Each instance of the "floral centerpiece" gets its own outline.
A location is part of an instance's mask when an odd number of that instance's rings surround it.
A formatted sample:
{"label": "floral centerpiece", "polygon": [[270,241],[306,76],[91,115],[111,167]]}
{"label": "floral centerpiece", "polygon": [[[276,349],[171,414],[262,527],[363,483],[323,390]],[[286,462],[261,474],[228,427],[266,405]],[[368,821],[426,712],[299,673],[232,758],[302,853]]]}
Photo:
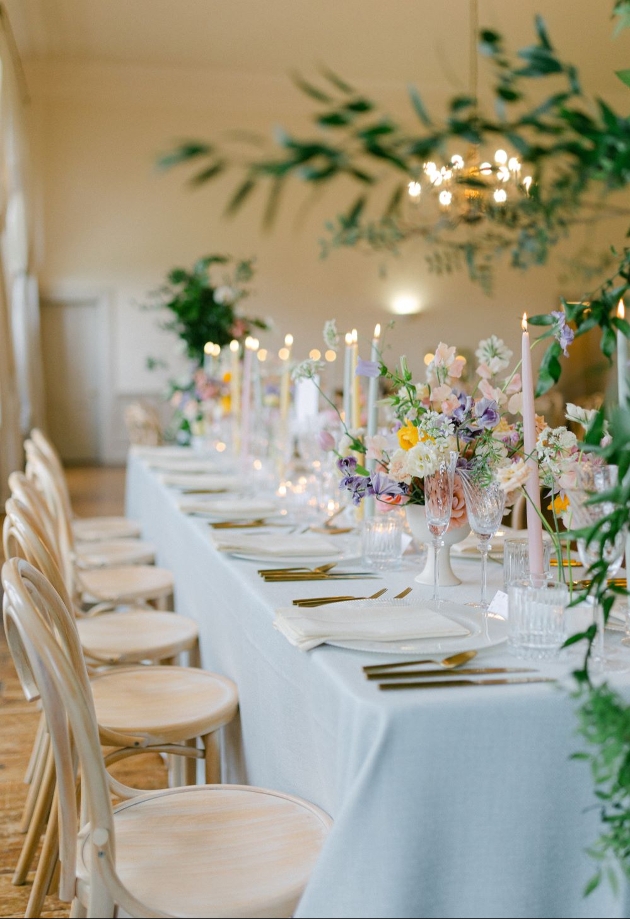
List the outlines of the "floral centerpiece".
{"label": "floral centerpiece", "polygon": [[[166,397],[175,410],[167,434],[183,443],[188,443],[193,435],[201,432],[206,415],[206,405],[226,395],[224,375],[217,370],[217,374],[208,374],[204,368],[206,344],[210,343],[219,350],[233,340],[242,341],[256,329],[265,330],[269,328],[269,323],[259,318],[246,317],[241,311],[240,304],[250,293],[249,285],[254,273],[253,259],[237,261],[227,255],[208,255],[197,260],[191,270],[177,267],[168,273],[165,283],[149,295],[149,300],[142,308],[165,311],[171,314],[157,323],[161,329],[176,333],[180,340],[183,352],[191,363],[190,373],[182,378],[169,380]],[[149,369],[168,366],[163,360],[148,358],[147,363]]]}
{"label": "floral centerpiece", "polygon": [[[416,384],[404,356],[396,370],[390,370],[382,363],[361,361],[357,371],[369,376],[378,373],[389,381],[394,393],[385,400],[392,408],[396,421],[390,434],[379,434],[363,440],[347,435],[341,446],[348,452],[364,455],[366,461],[375,460],[375,470],[372,474],[352,455],[341,456],[338,462],[343,476],[341,485],[351,492],[355,505],[369,495],[384,503],[424,505],[424,478],[436,471],[441,460],[452,450],[458,453],[458,467],[467,470],[474,476],[486,476],[507,463],[522,445],[522,424],[514,418],[521,409],[521,380],[516,370],[505,376],[512,354],[501,339],[492,336],[480,342],[476,354],[479,362],[476,371],[476,378],[468,392],[461,381],[465,360],[457,355],[456,348],[440,343],[426,371],[426,381]],[[461,526],[467,523],[462,487],[457,482],[451,527]]]}

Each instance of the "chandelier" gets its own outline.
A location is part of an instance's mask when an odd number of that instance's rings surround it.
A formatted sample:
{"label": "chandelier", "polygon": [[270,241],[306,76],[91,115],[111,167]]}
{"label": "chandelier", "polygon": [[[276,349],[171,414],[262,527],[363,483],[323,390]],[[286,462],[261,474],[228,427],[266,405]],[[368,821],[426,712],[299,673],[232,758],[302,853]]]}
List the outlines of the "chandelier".
{"label": "chandelier", "polygon": [[[408,198],[411,205],[411,217],[428,196],[450,225],[466,224],[471,225],[480,222],[491,210],[494,216],[500,216],[500,211],[507,211],[510,204],[528,195],[533,180],[531,175],[522,176],[522,167],[518,158],[503,149],[497,149],[490,158],[482,159],[482,153],[478,145],[470,144],[465,156],[455,152],[443,166],[431,161],[424,163],[420,175],[408,183]],[[470,94],[477,106],[477,45],[478,23],[477,0],[470,0]]]}

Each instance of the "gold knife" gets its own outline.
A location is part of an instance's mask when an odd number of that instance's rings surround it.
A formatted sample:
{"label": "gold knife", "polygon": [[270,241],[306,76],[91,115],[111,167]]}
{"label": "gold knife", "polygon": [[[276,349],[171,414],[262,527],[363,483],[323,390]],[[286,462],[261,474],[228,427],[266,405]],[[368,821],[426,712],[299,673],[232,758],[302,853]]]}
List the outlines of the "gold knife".
{"label": "gold knife", "polygon": [[[410,678],[443,676],[453,678],[448,672],[443,669],[429,669],[425,670],[417,670],[385,672],[370,673],[364,674],[368,680],[404,680]],[[457,674],[468,675],[474,675],[512,673],[537,673],[535,669],[527,668],[481,667],[479,668],[458,668]]]}
{"label": "gold knife", "polygon": [[379,683],[379,690],[396,690],[422,688],[422,689],[431,688],[463,686],[485,686],[508,685],[516,685],[532,683],[556,683],[555,678],[535,677],[511,679],[506,678],[477,680],[469,679],[451,679],[443,680]]}

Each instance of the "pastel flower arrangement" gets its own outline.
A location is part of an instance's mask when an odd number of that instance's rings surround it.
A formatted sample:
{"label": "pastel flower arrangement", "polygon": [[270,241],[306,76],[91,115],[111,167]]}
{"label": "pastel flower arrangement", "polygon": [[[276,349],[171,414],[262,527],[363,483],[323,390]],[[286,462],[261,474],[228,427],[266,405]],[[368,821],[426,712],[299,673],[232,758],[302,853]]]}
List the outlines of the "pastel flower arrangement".
{"label": "pastel flower arrangement", "polygon": [[[493,336],[480,342],[476,354],[478,361],[475,382],[466,388],[461,380],[466,361],[453,347],[441,342],[426,369],[426,380],[421,383],[415,383],[404,356],[395,372],[374,361],[360,361],[356,372],[365,376],[378,375],[388,379],[394,392],[386,400],[397,419],[389,434],[363,438],[361,432],[345,432],[338,446],[341,487],[351,492],[353,503],[360,504],[365,497],[372,496],[384,504],[424,504],[424,479],[436,471],[441,460],[452,450],[459,454],[458,466],[478,476],[489,476],[493,470],[510,465],[511,459],[522,447],[522,424],[516,418],[522,407],[520,375],[515,371],[505,376],[512,354],[501,339]],[[462,526],[467,522],[463,490],[456,479],[451,527]],[[371,474],[357,459],[358,455],[375,464]]]}
{"label": "pastel flower arrangement", "polygon": [[200,433],[205,419],[206,409],[208,405],[213,403],[225,394],[225,388],[221,380],[208,376],[202,368],[198,368],[191,378],[186,377],[182,379],[169,381],[167,398],[174,410],[170,425],[171,434],[180,444],[187,445],[193,436]]}

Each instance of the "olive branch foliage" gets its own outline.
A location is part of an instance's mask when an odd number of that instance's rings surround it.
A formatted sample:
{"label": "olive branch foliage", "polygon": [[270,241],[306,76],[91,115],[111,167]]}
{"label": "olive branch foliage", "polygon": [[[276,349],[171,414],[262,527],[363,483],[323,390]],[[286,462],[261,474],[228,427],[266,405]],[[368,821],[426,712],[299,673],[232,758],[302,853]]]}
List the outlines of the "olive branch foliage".
{"label": "olive branch foliage", "polygon": [[[576,66],[561,60],[540,17],[535,18],[535,42],[511,56],[497,31],[481,29],[478,48],[488,64],[493,110],[489,115],[472,95],[458,94],[449,100],[446,115],[438,119],[428,111],[416,87],[408,88],[412,123],[401,123],[338,75],[323,67],[317,83],[294,74],[294,83],[316,106],[313,136],[304,139],[277,128],[270,150],[265,141],[241,131],[231,137],[239,144],[236,154],[224,144],[190,141],[177,146],[159,160],[164,168],[193,163],[192,186],[200,186],[234,169],[241,177],[225,209],[228,216],[237,213],[263,185],[268,189],[263,225],[273,225],[287,181],[296,180],[317,191],[344,179],[358,188],[347,208],[327,224],[322,253],[338,247],[362,247],[394,253],[416,238],[430,245],[429,268],[446,272],[465,265],[470,278],[490,291],[494,266],[502,257],[521,270],[546,261],[552,248],[577,224],[630,213],[614,203],[614,193],[627,190],[630,183],[630,118],[600,99],[585,95]],[[585,892],[592,892],[605,876],[616,888],[619,870],[630,879],[630,707],[610,685],[593,682],[589,665],[597,629],[595,624],[566,643],[585,642],[584,665],[577,671],[578,729],[587,750],[574,755],[590,762],[603,831],[589,851],[599,865]],[[419,178],[428,159],[447,164],[455,142],[476,146],[504,141],[532,171],[531,190],[500,207],[488,204],[481,225],[459,227],[440,215],[423,223],[409,217],[407,183]],[[614,511],[587,529],[569,533],[599,547],[599,559],[589,568],[590,587],[573,597],[576,604],[589,596],[602,605],[606,622],[617,594],[628,592],[608,585],[607,546],[630,526],[630,406],[620,406],[609,418],[611,442],[600,448],[604,428],[604,411],[598,414],[586,434],[584,448],[599,453],[605,462],[619,466],[618,486],[593,500],[614,502]],[[616,314],[617,302],[630,290],[630,246],[612,250],[605,266],[610,275],[578,303],[563,302],[566,316],[578,337],[599,327],[601,351],[611,361],[618,331],[630,338],[630,325]],[[561,378],[560,347],[549,327],[543,335],[551,340],[541,364],[537,393],[544,394]],[[630,0],[614,2],[615,35],[630,27]],[[467,174],[458,180],[472,188],[483,186],[482,178]],[[551,315],[538,315],[528,321],[543,327],[554,326]],[[530,89],[548,90],[544,99],[530,100]],[[630,68],[616,74],[630,88]]]}

